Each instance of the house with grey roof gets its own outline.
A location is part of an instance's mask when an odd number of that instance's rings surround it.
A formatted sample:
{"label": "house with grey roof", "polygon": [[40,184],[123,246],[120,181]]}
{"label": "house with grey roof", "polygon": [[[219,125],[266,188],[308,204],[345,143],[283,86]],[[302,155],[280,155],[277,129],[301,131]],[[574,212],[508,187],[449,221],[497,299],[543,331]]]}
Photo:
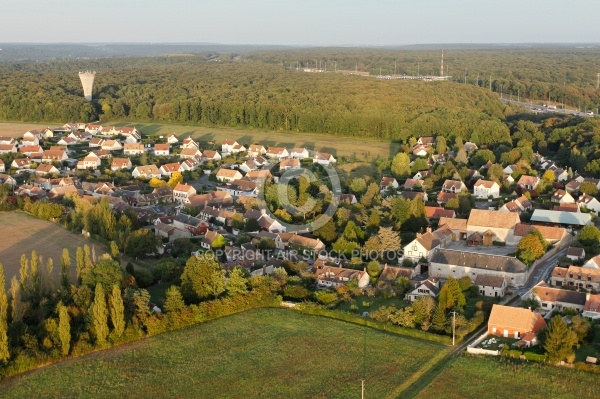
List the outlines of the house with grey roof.
{"label": "house with grey roof", "polygon": [[439,248],[436,248],[433,252],[431,258],[429,272],[430,276],[445,278],[452,277],[459,279],[464,276],[469,276],[473,282],[479,275],[487,275],[505,277],[508,287],[519,287],[525,285],[529,274],[528,267],[522,262],[515,257],[503,256]]}

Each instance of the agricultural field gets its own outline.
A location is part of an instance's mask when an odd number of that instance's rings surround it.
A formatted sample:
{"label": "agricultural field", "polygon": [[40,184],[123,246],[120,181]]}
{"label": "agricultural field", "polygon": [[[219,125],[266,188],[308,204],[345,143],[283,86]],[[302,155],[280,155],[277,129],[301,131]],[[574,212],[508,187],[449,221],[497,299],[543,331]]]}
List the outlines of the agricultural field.
{"label": "agricultural field", "polygon": [[2,396],[6,398],[40,397],[49,398],[69,397],[138,398],[159,397],[194,398],[344,398],[360,397],[362,370],[366,370],[365,396],[373,398],[396,397],[394,389],[425,366],[432,356],[443,354],[447,349],[442,345],[403,337],[339,321],[282,309],[257,309],[136,342],[45,367],[1,382]]}
{"label": "agricultural field", "polygon": [[63,125],[65,123],[59,124],[27,123],[19,123],[16,122],[12,123],[0,123],[0,137],[21,137],[29,130],[34,129],[40,131],[48,127],[55,127]]}
{"label": "agricultural field", "polygon": [[0,242],[0,262],[4,265],[7,287],[13,275],[19,276],[20,258],[24,252],[29,257],[34,249],[45,260],[51,257],[54,262],[54,275],[58,276],[60,268],[59,264],[63,248],[68,248],[71,256],[73,272],[75,268],[75,256],[77,247],[82,247],[87,244],[90,248],[95,247],[96,255],[99,256],[105,252],[101,244],[86,239],[48,221],[41,220],[21,212],[0,212],[1,237]]}
{"label": "agricultural field", "polygon": [[490,399],[494,398],[569,399],[597,398],[600,392],[598,384],[598,374],[566,368],[562,368],[535,363],[518,363],[504,358],[476,357],[464,355],[454,359],[449,362],[431,384],[416,396],[408,395],[420,399],[438,398],[451,399]]}
{"label": "agricultural field", "polygon": [[[228,128],[209,128],[196,126],[161,124],[153,123],[149,124],[123,122],[114,124],[120,126],[135,126],[142,134],[150,136],[157,136],[175,133],[180,139],[190,136],[202,142],[208,142],[213,141],[220,146],[221,142],[226,139],[236,140],[243,144],[259,143],[265,146],[280,146],[288,148],[299,147],[304,147],[310,150],[327,152],[337,157],[342,155],[349,156],[354,154],[358,157],[366,155],[373,157],[381,156],[388,157],[395,154],[399,145],[395,143],[375,139],[337,136],[322,134],[308,133],[249,130]],[[105,125],[113,124],[106,121]]]}

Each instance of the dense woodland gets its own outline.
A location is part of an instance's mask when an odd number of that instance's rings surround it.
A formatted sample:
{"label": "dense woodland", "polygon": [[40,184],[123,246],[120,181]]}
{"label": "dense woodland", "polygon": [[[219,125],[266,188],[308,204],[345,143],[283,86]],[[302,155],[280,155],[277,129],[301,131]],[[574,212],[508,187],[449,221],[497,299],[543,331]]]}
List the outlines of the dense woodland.
{"label": "dense woodland", "polygon": [[[594,70],[600,56],[597,49],[456,50],[445,53],[445,63],[455,82],[381,81],[369,78],[331,73],[314,74],[296,71],[296,66],[329,65],[329,68],[366,70],[374,74],[417,74],[417,64],[420,74],[439,74],[440,51],[400,51],[369,49],[314,49],[252,52],[239,57],[201,54],[185,57],[109,58],[80,61],[54,61],[34,63],[0,63],[0,120],[31,121],[100,120],[104,123],[113,120],[152,121],[304,132],[316,132],[350,136],[363,136],[403,141],[412,136],[437,134],[465,139],[479,131],[501,136],[506,133],[504,118],[515,111],[502,105],[490,90],[510,96],[565,103],[578,108],[596,110],[600,102]],[[84,102],[77,72],[84,69],[97,70],[93,103]]]}
{"label": "dense woodland", "polygon": [[[453,81],[489,88],[498,93],[536,100],[561,102],[565,100],[566,104],[575,107],[595,109],[600,103],[600,92],[596,89],[597,81],[597,65],[600,60],[600,49],[591,47],[581,48],[517,48],[495,49],[449,49],[444,52],[444,74],[452,77]],[[441,50],[406,50],[321,48],[317,49],[266,51],[255,52],[248,54],[247,58],[276,64],[293,69],[299,66],[314,68],[317,62],[323,69],[327,61],[327,69],[368,71],[373,75],[391,75],[395,73],[399,75],[440,75]]]}

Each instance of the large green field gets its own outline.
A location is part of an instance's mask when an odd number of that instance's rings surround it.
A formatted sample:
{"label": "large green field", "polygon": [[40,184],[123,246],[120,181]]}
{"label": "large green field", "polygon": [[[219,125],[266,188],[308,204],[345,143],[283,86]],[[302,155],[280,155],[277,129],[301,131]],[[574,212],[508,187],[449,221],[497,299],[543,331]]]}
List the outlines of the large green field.
{"label": "large green field", "polygon": [[485,358],[464,355],[450,361],[429,386],[415,397],[419,399],[437,399],[441,397],[445,399],[485,399],[502,398],[559,399],[579,399],[600,397],[600,390],[599,375],[594,373],[533,363],[527,364],[517,364],[507,359]]}
{"label": "large green field", "polygon": [[[149,123],[114,122],[115,125],[122,125],[135,126],[143,134],[153,136],[174,133],[181,139],[190,136],[203,142],[214,141],[219,146],[224,139],[232,139],[246,145],[256,143],[266,146],[279,146],[288,148],[299,147],[304,147],[310,150],[328,152],[336,156],[344,155],[349,156],[354,154],[358,156],[369,155],[375,157],[379,155],[385,157],[396,154],[399,144],[371,138],[347,137],[312,133],[265,131],[246,129],[220,128],[210,128],[198,126]],[[112,122],[102,122],[106,125],[114,124]]]}
{"label": "large green field", "polygon": [[137,398],[299,398],[359,398],[364,366],[366,369],[366,398],[384,398],[427,363],[430,357],[448,349],[441,345],[402,337],[343,322],[281,309],[260,309],[216,320],[187,329],[165,334],[32,371],[0,383],[1,396],[7,398],[62,398],[66,397]]}

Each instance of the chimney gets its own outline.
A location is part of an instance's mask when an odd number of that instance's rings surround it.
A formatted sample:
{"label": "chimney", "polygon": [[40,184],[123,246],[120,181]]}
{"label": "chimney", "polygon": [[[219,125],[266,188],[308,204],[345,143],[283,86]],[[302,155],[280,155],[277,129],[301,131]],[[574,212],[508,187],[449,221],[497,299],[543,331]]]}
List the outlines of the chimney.
{"label": "chimney", "polygon": [[428,233],[431,233],[432,231],[431,227],[429,225],[426,229],[427,234]]}
{"label": "chimney", "polygon": [[591,295],[589,291],[587,291],[586,294],[586,302],[590,300],[590,297]]}

